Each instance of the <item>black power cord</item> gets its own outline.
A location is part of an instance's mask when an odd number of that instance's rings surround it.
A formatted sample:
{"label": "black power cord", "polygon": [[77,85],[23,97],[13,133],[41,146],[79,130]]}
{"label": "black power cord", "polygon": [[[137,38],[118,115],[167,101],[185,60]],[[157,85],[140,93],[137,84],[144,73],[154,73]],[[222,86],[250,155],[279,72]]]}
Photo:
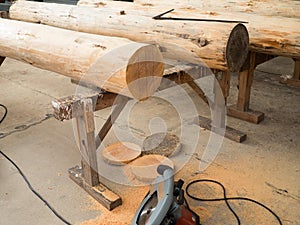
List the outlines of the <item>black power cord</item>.
{"label": "black power cord", "polygon": [[4,108],[5,112],[3,116],[0,121],[0,124],[3,122],[7,115],[7,113],[8,111],[6,106],[2,104],[0,104],[1,107]]}
{"label": "black power cord", "polygon": [[[0,150],[0,154],[4,156],[18,171],[28,186],[31,191],[42,201],[43,201],[50,210],[63,222],[68,225],[71,225],[71,223],[70,223],[63,218],[41,195],[34,189],[23,172],[22,171],[16,164],[13,160],[12,160],[5,154]],[[2,104],[0,104],[0,106],[4,108],[5,112],[3,116],[0,121],[0,125],[3,122],[7,115],[7,113],[8,111],[6,106]]]}
{"label": "black power cord", "polygon": [[[228,201],[235,200],[239,200],[248,201],[256,204],[262,207],[270,212],[277,220],[280,225],[282,225],[282,223],[278,215],[273,211],[269,208],[263,204],[255,200],[249,198],[241,197],[227,197],[226,194],[226,190],[224,186],[219,182],[214,180],[206,179],[201,179],[199,180],[195,180],[189,183],[186,188],[186,193],[190,198],[195,200],[197,201],[210,202],[221,201],[225,201],[226,204],[229,209],[232,213],[236,219],[238,223],[238,225],[241,225],[240,219],[239,218],[235,211],[232,209]],[[192,195],[189,193],[189,189],[191,186],[192,185],[197,183],[201,183],[202,182],[207,182],[214,183],[218,185],[222,188],[224,198],[205,199],[196,197]]]}
{"label": "black power cord", "polygon": [[28,186],[31,191],[42,201],[43,201],[50,210],[63,222],[68,225],[71,225],[71,223],[70,223],[63,218],[43,197],[34,189],[30,183],[27,178],[19,167],[5,154],[1,151],[0,150],[0,154],[4,156],[18,171]]}

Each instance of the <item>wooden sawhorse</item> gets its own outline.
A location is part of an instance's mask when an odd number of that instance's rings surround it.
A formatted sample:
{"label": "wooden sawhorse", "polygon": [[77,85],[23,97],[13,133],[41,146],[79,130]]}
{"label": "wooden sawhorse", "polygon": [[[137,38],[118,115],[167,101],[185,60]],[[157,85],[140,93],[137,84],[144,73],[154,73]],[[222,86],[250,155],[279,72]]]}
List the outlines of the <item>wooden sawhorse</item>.
{"label": "wooden sawhorse", "polygon": [[[78,144],[82,157],[81,162],[81,166],[76,166],[70,169],[69,170],[69,177],[99,202],[108,209],[111,210],[122,204],[122,200],[118,195],[108,188],[101,182],[102,178],[99,176],[98,171],[97,158],[96,151],[125,106],[130,99],[127,97],[111,93],[98,89],[98,91],[88,96],[72,96],[60,99],[54,100],[52,104],[54,111],[54,117],[61,121],[66,120],[75,119],[77,128]],[[179,84],[187,83],[201,98],[208,102],[204,94],[191,77],[185,73],[180,72],[165,76],[169,80]],[[114,110],[95,137],[94,111],[100,110],[111,106],[115,105]],[[246,139],[246,135],[230,127],[226,127],[225,137],[241,143]],[[211,130],[213,125],[209,119],[199,116],[200,123],[199,125],[208,129]],[[162,82],[160,90],[172,87],[175,84],[171,82]],[[220,118],[216,118],[215,126],[224,126],[224,120],[221,118],[225,115],[221,115]],[[220,82],[224,82],[228,85],[227,78],[222,78]],[[227,72],[223,75],[226,76]]]}
{"label": "wooden sawhorse", "polygon": [[[258,65],[276,57],[277,56],[262,53],[258,53],[250,51],[248,55],[247,59],[239,73],[238,92],[238,97],[236,105],[227,107],[227,115],[244,120],[253,123],[257,124],[264,120],[264,113],[250,109],[250,105],[251,89],[254,77],[254,70]],[[281,80],[280,82],[288,84],[295,86],[300,86],[300,59],[294,59],[295,63],[294,74],[293,79]]]}

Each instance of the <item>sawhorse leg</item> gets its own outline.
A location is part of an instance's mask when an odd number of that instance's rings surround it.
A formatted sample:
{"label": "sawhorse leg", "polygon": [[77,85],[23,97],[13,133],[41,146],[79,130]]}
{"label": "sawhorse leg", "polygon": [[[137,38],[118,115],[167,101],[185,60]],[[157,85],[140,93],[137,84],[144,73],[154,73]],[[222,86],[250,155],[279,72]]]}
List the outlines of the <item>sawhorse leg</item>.
{"label": "sawhorse leg", "polygon": [[5,59],[5,57],[0,56],[0,66],[1,66]]}
{"label": "sawhorse leg", "polygon": [[280,82],[286,84],[297,87],[300,87],[300,59],[297,59],[295,58],[293,59],[295,63],[294,70],[293,78],[289,79],[281,79]]}
{"label": "sawhorse leg", "polygon": [[[212,121],[210,119],[200,116],[196,120],[198,125],[206,129],[214,131],[216,127],[222,127],[226,123],[221,119],[225,117],[220,110],[222,110],[221,108],[215,107],[218,105],[214,104],[221,99],[214,99],[214,103],[209,103],[208,99],[206,98],[205,94],[201,89],[198,84],[196,84],[194,79],[197,79],[197,77],[192,77],[186,72],[181,72],[177,75],[169,75],[164,78],[168,78],[163,81],[161,89],[165,89],[171,85],[167,80],[173,81],[178,84],[182,84],[186,83],[197,93],[200,98],[212,107],[216,108],[213,108],[219,112],[212,114],[215,124],[211,125]],[[224,97],[225,104],[229,93],[230,83],[230,73],[226,71],[213,71],[220,74],[217,74],[222,76],[217,79],[218,81],[214,80],[214,88],[216,92],[219,91],[218,84],[220,84],[222,92],[215,95],[215,98]],[[226,126],[225,137],[229,139],[240,143],[246,140],[247,136],[246,134],[239,131],[233,128]],[[202,75],[204,76],[207,74],[200,74],[199,79]],[[209,71],[210,75],[210,69]]]}
{"label": "sawhorse leg", "polygon": [[54,117],[60,120],[70,119],[74,118],[76,120],[78,143],[82,157],[81,162],[81,167],[77,166],[69,169],[69,177],[99,202],[108,209],[111,210],[122,204],[121,198],[100,182],[101,178],[98,173],[97,156],[96,152],[102,141],[109,131],[112,125],[128,101],[128,97],[120,97],[120,100],[107,121],[102,128],[95,139],[94,109],[93,111],[94,103],[96,104],[95,108],[98,110],[111,106],[114,102],[116,95],[109,93],[103,93],[99,102],[97,100],[98,96],[97,95],[89,97],[83,98],[74,97],[74,96],[54,101],[52,104],[54,108]]}
{"label": "sawhorse leg", "polygon": [[250,52],[248,56],[248,58],[244,66],[240,72],[239,71],[238,93],[238,97],[237,104],[233,106],[227,107],[227,114],[234,117],[250,122],[257,124],[264,120],[264,113],[257,111],[251,110],[249,106],[250,106],[250,103],[251,89],[254,77],[254,72],[256,65],[258,65],[262,61],[264,60],[258,60],[256,53]]}

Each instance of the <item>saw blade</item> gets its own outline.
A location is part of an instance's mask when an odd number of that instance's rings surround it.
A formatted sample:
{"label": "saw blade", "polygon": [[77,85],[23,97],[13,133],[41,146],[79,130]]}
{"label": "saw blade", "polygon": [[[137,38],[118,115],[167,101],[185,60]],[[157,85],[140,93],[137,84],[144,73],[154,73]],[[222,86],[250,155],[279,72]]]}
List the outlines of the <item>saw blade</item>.
{"label": "saw blade", "polygon": [[138,225],[146,225],[148,222],[151,216],[155,210],[158,203],[158,199],[157,192],[154,192],[153,194],[146,203],[142,209],[138,219]]}

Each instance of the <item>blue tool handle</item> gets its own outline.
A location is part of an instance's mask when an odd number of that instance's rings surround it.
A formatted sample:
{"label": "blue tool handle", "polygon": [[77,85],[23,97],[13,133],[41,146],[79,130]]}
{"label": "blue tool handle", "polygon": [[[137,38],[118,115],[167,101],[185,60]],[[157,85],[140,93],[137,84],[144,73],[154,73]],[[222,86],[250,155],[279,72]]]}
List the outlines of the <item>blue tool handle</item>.
{"label": "blue tool handle", "polygon": [[172,168],[166,165],[159,165],[157,169],[158,174],[163,175],[165,170],[169,169],[172,170],[174,170]]}

